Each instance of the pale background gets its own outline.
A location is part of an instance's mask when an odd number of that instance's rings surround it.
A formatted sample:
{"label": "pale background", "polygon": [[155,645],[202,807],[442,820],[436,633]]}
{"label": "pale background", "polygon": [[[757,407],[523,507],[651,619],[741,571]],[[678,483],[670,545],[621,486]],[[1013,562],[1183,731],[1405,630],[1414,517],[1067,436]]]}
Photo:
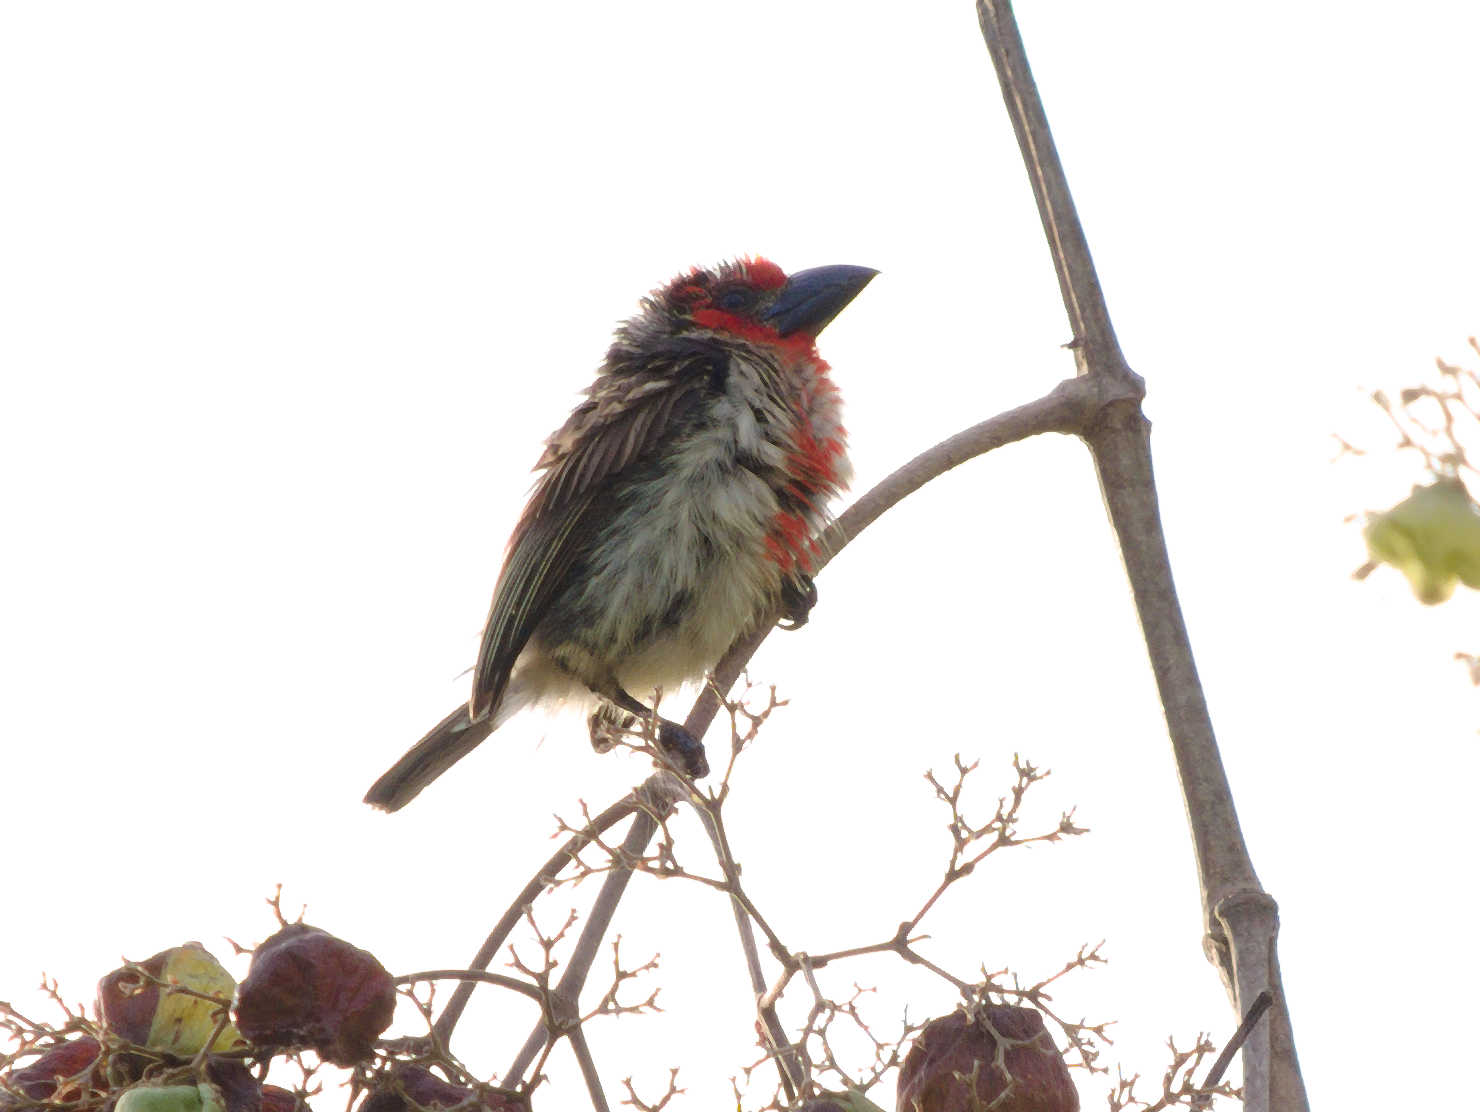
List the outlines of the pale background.
{"label": "pale background", "polygon": [[[620,4],[9,4],[0,9],[0,448],[5,516],[0,653],[6,867],[0,996],[34,1012],[41,969],[80,1000],[115,962],[196,937],[220,955],[268,933],[271,888],[399,971],[460,964],[550,849],[551,815],[606,804],[645,773],[633,757],[598,758],[569,723],[519,722],[394,818],[359,804],[371,779],[457,701],[528,469],[638,296],[685,266],[758,251],[791,268],[846,261],[883,272],[823,338],[847,402],[860,491],[944,434],[1040,394],[1072,370],[1066,325],[1035,212],[970,3]],[[1393,503],[1418,476],[1397,458],[1331,465],[1333,433],[1387,443],[1361,388],[1415,382],[1480,326],[1476,125],[1480,8],[1440,0],[1402,6],[1023,3],[1023,30],[1128,358],[1147,379],[1163,507],[1182,598],[1252,853],[1284,916],[1280,949],[1302,1062],[1316,1107],[1434,1107],[1454,1100],[1472,1006],[1477,698],[1451,653],[1476,648],[1474,599],[1424,611],[1390,570],[1353,584],[1363,549],[1345,514]],[[1055,436],[974,461],[894,511],[825,573],[811,627],[767,644],[753,670],[792,699],[740,770],[731,820],[751,891],[795,947],[818,950],[884,938],[933,886],[948,843],[921,773],[980,756],[980,807],[1004,787],[1013,750],[1055,770],[1029,813],[1046,826],[1073,804],[1090,837],[1001,858],[928,919],[931,956],[969,977],[978,962],[1040,975],[1101,937],[1113,964],[1059,988],[1065,1013],[1120,1020],[1115,1051],[1128,1068],[1159,1077],[1166,1035],[1228,1037],[1234,1021],[1200,946],[1195,878],[1160,710],[1086,451]],[[639,879],[617,925],[634,959],[662,951],[663,1015],[603,1023],[590,1034],[616,1100],[623,1075],[653,1094],[677,1064],[690,1109],[726,1107],[730,1075],[752,1055],[748,992],[728,910],[712,892]],[[843,969],[834,985],[878,984],[878,1026],[950,1009],[945,989],[882,960]],[[468,1019],[458,1044],[478,1070],[503,1071],[532,1017],[523,1001],[498,996]],[[562,1050],[538,1107],[579,1109],[584,1099]],[[1100,1078],[1082,1080],[1086,1107],[1102,1106]],[[707,862],[689,825],[685,860]]]}

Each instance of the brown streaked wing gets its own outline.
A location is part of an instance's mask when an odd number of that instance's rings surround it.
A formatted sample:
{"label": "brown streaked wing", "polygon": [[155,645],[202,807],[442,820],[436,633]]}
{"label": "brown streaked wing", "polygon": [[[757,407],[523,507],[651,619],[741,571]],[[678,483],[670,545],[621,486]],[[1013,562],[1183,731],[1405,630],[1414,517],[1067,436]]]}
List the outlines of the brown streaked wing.
{"label": "brown streaked wing", "polygon": [[501,701],[514,663],[547,610],[566,572],[587,543],[601,509],[599,495],[603,484],[651,452],[706,379],[709,369],[698,375],[688,365],[678,365],[658,390],[652,377],[615,384],[628,387],[584,402],[552,439],[539,465],[545,469],[516,527],[495,592],[476,663],[470,707],[474,721],[493,712]]}

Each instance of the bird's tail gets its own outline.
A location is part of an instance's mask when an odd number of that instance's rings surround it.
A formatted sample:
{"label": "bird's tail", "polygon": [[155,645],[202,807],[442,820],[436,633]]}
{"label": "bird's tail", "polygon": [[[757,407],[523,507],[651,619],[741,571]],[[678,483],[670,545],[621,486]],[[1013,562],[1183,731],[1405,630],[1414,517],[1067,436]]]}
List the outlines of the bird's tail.
{"label": "bird's tail", "polygon": [[517,677],[493,712],[477,721],[471,719],[467,703],[460,705],[433,728],[372,785],[364,799],[366,803],[388,812],[399,810],[419,794],[422,790],[475,748],[529,700],[521,689]]}

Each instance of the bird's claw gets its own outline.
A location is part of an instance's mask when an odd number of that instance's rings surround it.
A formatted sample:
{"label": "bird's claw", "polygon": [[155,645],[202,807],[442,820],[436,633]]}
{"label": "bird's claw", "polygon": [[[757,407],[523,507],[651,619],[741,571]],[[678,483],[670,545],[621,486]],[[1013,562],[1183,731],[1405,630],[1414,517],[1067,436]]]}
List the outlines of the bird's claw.
{"label": "bird's claw", "polygon": [[807,624],[811,610],[818,601],[818,592],[812,577],[800,573],[783,583],[781,592],[782,618],[778,623],[779,627],[789,631],[797,629]]}
{"label": "bird's claw", "polygon": [[607,753],[616,746],[625,732],[630,730],[636,720],[636,716],[610,704],[603,704],[588,716],[588,730],[593,750],[599,753]]}
{"label": "bird's claw", "polygon": [[703,744],[682,726],[666,719],[660,719],[657,741],[663,753],[677,769],[693,779],[699,779],[707,776],[710,770]]}
{"label": "bird's claw", "polygon": [[600,694],[607,702],[593,713],[587,721],[593,747],[600,751],[615,744],[617,734],[629,728],[639,718],[649,721],[656,717],[656,742],[663,756],[672,767],[694,779],[708,775],[709,767],[703,744],[682,726],[655,714],[615,682],[592,690]]}

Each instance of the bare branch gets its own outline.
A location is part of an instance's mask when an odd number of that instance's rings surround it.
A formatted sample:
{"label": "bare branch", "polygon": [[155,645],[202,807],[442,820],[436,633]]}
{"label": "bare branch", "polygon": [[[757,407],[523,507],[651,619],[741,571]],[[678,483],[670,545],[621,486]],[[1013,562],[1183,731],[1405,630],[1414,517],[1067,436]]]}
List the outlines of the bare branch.
{"label": "bare branch", "polygon": [[[607,876],[559,982],[550,994],[556,1023],[546,1022],[532,1032],[505,1076],[506,1084],[516,1085],[538,1053],[578,1022],[577,1001],[603,937],[631,878],[631,866],[614,868]],[[644,809],[636,814],[620,851],[630,859],[639,858],[659,826],[652,812],[666,812],[675,797],[688,791],[673,776],[662,776],[649,779]]]}
{"label": "bare branch", "polygon": [[[589,824],[586,830],[570,838],[541,868],[513,900],[469,964],[469,970],[486,970],[512,930],[532,902],[564,868],[577,859],[580,850],[605,831],[641,808],[644,789],[653,782],[651,778],[644,786],[611,806]],[[449,1044],[452,1032],[471,997],[475,984],[471,979],[460,984],[434,1027],[434,1035],[444,1045]]]}
{"label": "bare branch", "polygon": [[[1009,0],[977,0],[979,20],[1029,176],[1072,327],[1078,373],[1100,390],[1101,409],[1086,433],[1110,518],[1118,537],[1167,720],[1192,832],[1203,895],[1206,950],[1216,963],[1239,1013],[1264,989],[1272,990],[1280,1004],[1270,1036],[1250,1039],[1245,1052],[1245,1098],[1253,1112],[1303,1109],[1307,1104],[1278,983],[1273,902],[1260,888],[1242,837],[1175,590],[1161,526],[1150,454],[1149,425],[1140,408],[1145,384],[1125,363],[1116,339],[1087,244],[1026,57]],[[1225,905],[1246,908],[1256,901],[1267,906],[1266,915],[1225,914]]]}

